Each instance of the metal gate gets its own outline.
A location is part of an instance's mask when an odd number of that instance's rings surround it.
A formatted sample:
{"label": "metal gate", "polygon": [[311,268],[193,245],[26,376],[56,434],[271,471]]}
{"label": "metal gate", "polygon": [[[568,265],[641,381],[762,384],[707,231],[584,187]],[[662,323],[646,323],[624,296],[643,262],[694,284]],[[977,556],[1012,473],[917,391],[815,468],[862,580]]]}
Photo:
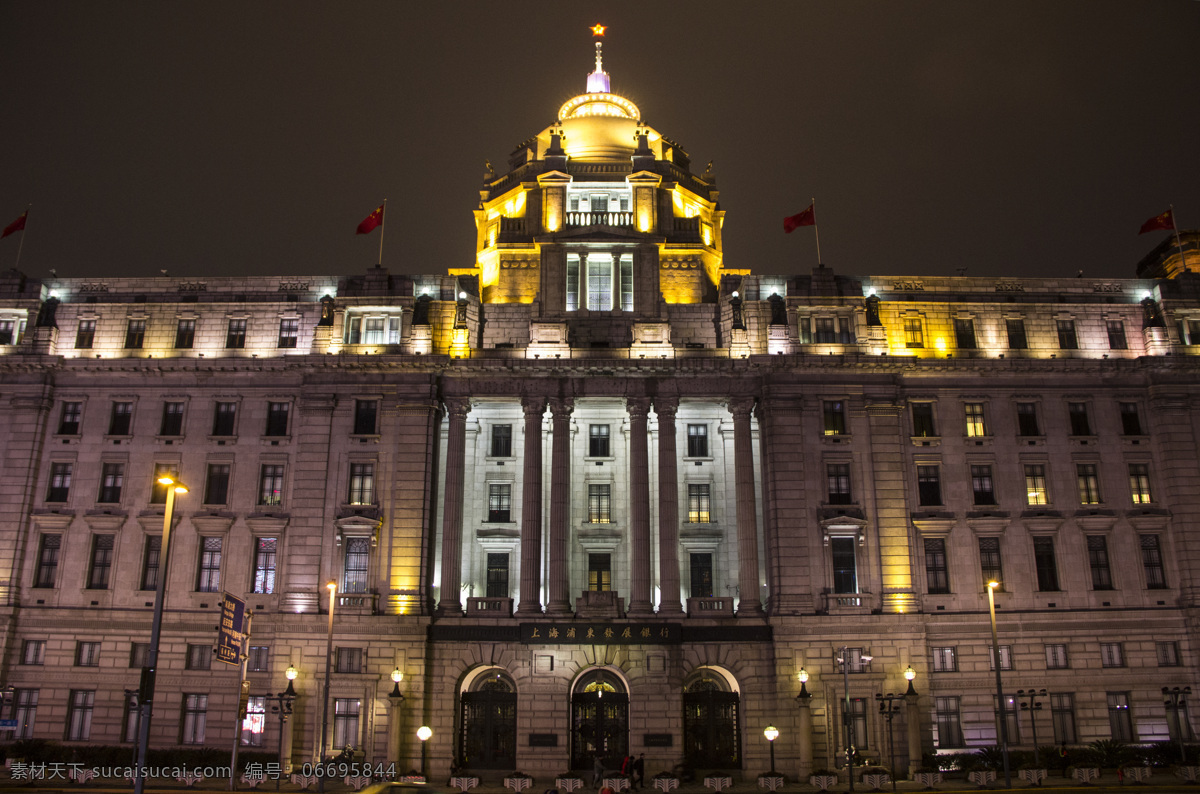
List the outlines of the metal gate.
{"label": "metal gate", "polygon": [[628,746],[628,696],[613,689],[606,683],[575,694],[572,699],[572,722],[571,769],[592,769],[595,757],[599,755],[606,768],[616,768],[627,754]]}
{"label": "metal gate", "polygon": [[742,768],[742,764],[739,722],[739,695],[735,692],[722,691],[709,681],[700,680],[684,693],[684,754],[687,765],[694,769]]}
{"label": "metal gate", "polygon": [[517,696],[504,681],[488,681],[477,691],[461,693],[461,704],[460,764],[465,768],[478,769],[514,769],[516,765],[516,730]]}

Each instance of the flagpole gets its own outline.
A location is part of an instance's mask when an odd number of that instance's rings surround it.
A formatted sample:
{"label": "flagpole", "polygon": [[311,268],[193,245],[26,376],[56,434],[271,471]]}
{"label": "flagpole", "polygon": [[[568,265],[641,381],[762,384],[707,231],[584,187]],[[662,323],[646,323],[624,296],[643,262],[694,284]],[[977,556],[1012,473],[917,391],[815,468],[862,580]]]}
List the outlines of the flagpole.
{"label": "flagpole", "polygon": [[381,266],[382,262],[382,256],[383,240],[386,227],[386,205],[387,199],[385,198],[383,205],[383,211],[381,215],[381,228],[379,252],[378,262],[377,266]]}
{"label": "flagpole", "polygon": [[811,202],[813,209],[813,222],[818,259],[818,266],[822,266],[819,242],[819,228],[816,221],[815,208],[815,197],[812,197]]}
{"label": "flagpole", "polygon": [[25,222],[22,227],[21,232],[21,237],[18,248],[18,251],[15,264],[13,269],[19,269],[19,262],[24,240],[25,232],[28,222],[28,214],[32,204],[29,204],[24,214]]}
{"label": "flagpole", "polygon": [[1172,226],[1177,245],[1181,258],[1182,271],[1187,274],[1188,270],[1186,256],[1182,247],[1176,220],[1174,215],[1173,204],[1169,204],[1169,208],[1171,213]]}

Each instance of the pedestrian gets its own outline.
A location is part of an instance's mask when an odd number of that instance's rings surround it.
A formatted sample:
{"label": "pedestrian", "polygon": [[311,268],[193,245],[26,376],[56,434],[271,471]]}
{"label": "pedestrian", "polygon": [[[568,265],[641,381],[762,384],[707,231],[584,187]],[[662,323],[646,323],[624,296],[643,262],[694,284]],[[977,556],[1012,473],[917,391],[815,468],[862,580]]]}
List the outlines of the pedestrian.
{"label": "pedestrian", "polygon": [[598,788],[603,778],[604,766],[600,756],[598,754],[594,757],[593,772],[593,786]]}
{"label": "pedestrian", "polygon": [[620,773],[624,776],[628,776],[631,774],[632,758],[629,754],[623,757]]}
{"label": "pedestrian", "polygon": [[637,759],[633,761],[632,770],[634,778],[634,782],[638,788],[644,788],[644,776],[645,770],[644,753],[641,753]]}

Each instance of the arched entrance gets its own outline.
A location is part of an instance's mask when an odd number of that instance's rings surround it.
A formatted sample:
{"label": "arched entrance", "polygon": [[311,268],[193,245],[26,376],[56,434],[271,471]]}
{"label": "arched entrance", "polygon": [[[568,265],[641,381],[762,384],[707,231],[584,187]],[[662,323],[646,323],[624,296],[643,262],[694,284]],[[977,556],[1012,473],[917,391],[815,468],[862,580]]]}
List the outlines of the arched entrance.
{"label": "arched entrance", "polygon": [[686,764],[692,768],[742,768],[739,716],[739,695],[723,677],[708,670],[702,670],[686,684],[683,698],[684,710],[684,755]]}
{"label": "arched entrance", "polygon": [[515,685],[509,675],[497,670],[488,670],[486,674],[476,677],[461,695],[461,707],[459,760],[462,767],[476,769],[514,769],[516,764],[516,732],[517,698]]}
{"label": "arched entrance", "polygon": [[572,700],[571,769],[592,769],[596,755],[601,757],[606,768],[616,768],[628,751],[628,693],[619,678],[602,670],[595,670],[580,678],[576,685]]}

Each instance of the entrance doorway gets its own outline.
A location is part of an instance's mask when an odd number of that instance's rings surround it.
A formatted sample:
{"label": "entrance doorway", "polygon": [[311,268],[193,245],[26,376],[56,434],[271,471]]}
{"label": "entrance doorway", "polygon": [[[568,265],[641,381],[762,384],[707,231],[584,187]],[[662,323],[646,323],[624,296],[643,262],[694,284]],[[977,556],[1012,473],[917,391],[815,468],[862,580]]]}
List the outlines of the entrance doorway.
{"label": "entrance doorway", "polygon": [[580,678],[572,698],[571,769],[592,769],[595,757],[599,754],[606,769],[618,768],[628,751],[628,694],[620,680],[600,669]]}
{"label": "entrance doorway", "polygon": [[514,769],[516,764],[516,732],[517,698],[515,686],[506,674],[497,672],[476,679],[470,690],[461,693],[461,709],[459,753],[460,764],[465,768],[478,769]]}
{"label": "entrance doorway", "polygon": [[742,768],[739,717],[739,696],[737,692],[730,691],[724,681],[710,674],[703,674],[685,687],[684,698],[684,753],[686,765],[694,769]]}

